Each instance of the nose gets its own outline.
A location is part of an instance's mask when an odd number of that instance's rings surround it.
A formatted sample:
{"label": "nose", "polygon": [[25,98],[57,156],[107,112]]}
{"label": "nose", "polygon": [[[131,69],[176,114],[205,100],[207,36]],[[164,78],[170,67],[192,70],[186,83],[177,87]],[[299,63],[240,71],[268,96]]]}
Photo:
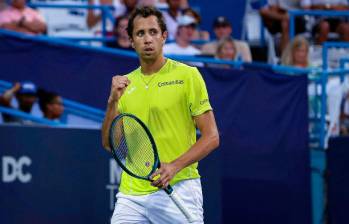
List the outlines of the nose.
{"label": "nose", "polygon": [[152,41],[152,39],[151,34],[150,36],[147,32],[144,36],[144,43],[147,44],[151,43]]}

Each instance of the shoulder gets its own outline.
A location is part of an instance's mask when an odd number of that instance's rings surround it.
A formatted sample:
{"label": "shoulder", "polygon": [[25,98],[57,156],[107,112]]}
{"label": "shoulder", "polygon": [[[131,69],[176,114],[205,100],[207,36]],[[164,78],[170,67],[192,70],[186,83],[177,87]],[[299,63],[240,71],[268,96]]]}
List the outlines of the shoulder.
{"label": "shoulder", "polygon": [[169,69],[170,73],[174,73],[177,74],[186,79],[188,78],[189,80],[194,75],[200,74],[197,68],[171,59],[168,59],[170,64]]}
{"label": "shoulder", "polygon": [[128,79],[133,80],[137,75],[138,74],[140,73],[140,67],[138,67],[138,68],[129,73],[125,74],[124,77],[125,75]]}
{"label": "shoulder", "polygon": [[240,40],[238,40],[234,39],[234,43],[236,47],[241,49],[242,48],[249,48],[249,46],[247,42]]}

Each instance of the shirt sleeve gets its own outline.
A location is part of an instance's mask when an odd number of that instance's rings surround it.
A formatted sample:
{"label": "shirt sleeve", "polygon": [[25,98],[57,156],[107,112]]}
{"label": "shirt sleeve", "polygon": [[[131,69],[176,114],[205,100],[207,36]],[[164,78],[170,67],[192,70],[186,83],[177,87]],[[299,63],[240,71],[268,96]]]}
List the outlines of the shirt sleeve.
{"label": "shirt sleeve", "polygon": [[5,25],[3,24],[9,23],[11,22],[11,18],[6,9],[1,12],[0,13],[0,26]]}
{"label": "shirt sleeve", "polygon": [[189,79],[188,92],[188,105],[192,116],[197,116],[202,114],[207,111],[212,110],[212,108],[210,104],[208,95],[205,83],[200,73],[197,68],[193,68],[193,71]]}

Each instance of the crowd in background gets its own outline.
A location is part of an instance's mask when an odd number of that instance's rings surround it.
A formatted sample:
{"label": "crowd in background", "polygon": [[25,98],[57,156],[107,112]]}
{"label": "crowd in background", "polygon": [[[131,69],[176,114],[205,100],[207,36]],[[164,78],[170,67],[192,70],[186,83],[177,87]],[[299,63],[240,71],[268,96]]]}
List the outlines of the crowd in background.
{"label": "crowd in background", "polygon": [[[195,56],[200,55],[230,61],[252,62],[255,55],[246,41],[233,38],[233,27],[231,21],[223,15],[216,18],[212,21],[212,27],[200,27],[201,15],[191,7],[190,1],[184,0],[88,0],[89,5],[104,5],[113,6],[112,15],[116,21],[106,21],[107,36],[114,37],[114,41],[108,42],[104,46],[119,49],[133,51],[126,29],[129,15],[136,7],[143,6],[161,7],[168,31],[168,41],[164,47],[164,53],[170,55],[174,54]],[[289,33],[290,19],[288,10],[292,9],[323,10],[349,10],[348,0],[268,0],[259,10],[260,16],[268,33],[272,36],[276,51],[276,62],[283,65],[305,68],[314,68],[322,66],[322,44],[327,41],[336,41],[349,42],[349,25],[348,18],[342,17],[296,17],[295,24],[296,37],[291,42]],[[45,34],[47,30],[47,25],[44,18],[38,11],[26,6],[26,0],[11,0],[8,6],[4,0],[0,0],[0,28],[12,30],[29,34]],[[341,107],[341,112],[335,112],[335,116],[345,121],[349,121],[349,86],[342,88],[340,82],[330,79],[327,90],[330,100],[333,94],[334,101],[329,102],[329,109]],[[102,14],[100,10],[88,8],[86,16],[86,25],[97,37],[102,35]],[[338,67],[338,60],[349,53],[348,49],[330,49],[329,54],[329,67]],[[338,121],[334,133],[348,133],[348,126],[340,126]],[[224,68],[230,68],[229,65],[217,65],[210,64],[206,65]],[[344,102],[336,100],[336,95],[343,95]],[[210,36],[208,30],[212,28],[214,36]],[[196,63],[197,66],[202,66],[202,63]]]}

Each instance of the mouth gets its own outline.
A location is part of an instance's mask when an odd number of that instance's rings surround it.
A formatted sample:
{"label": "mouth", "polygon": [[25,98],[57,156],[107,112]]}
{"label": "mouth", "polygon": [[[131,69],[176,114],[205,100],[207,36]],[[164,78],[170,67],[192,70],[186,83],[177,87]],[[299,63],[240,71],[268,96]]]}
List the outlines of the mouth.
{"label": "mouth", "polygon": [[154,49],[150,47],[146,47],[145,49],[144,47],[144,52],[147,53],[151,53],[155,50]]}

